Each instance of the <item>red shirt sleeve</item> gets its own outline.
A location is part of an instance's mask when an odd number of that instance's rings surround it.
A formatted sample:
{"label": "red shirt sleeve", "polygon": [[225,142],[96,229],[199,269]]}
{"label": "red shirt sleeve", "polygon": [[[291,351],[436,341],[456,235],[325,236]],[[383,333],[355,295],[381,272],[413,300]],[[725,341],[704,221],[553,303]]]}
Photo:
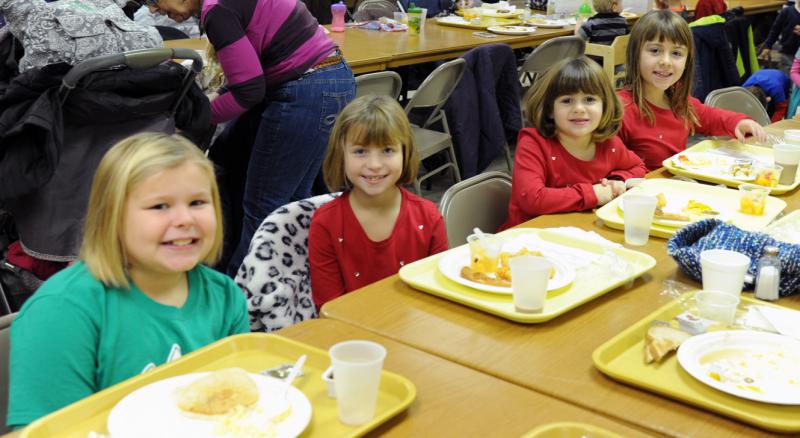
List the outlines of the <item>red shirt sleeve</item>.
{"label": "red shirt sleeve", "polygon": [[734,137],[736,125],[742,120],[750,118],[743,114],[709,106],[702,103],[696,98],[690,97],[690,103],[694,108],[697,114],[701,126],[696,129],[698,133],[709,136],[727,136]]}
{"label": "red shirt sleeve", "polygon": [[631,178],[639,178],[644,177],[647,172],[647,168],[643,161],[634,153],[625,146],[619,138],[613,138],[612,140],[614,147],[620,150],[619,158],[618,162],[614,164],[614,169],[609,174],[608,178],[613,179],[620,179],[624,181]]}
{"label": "red shirt sleeve", "polygon": [[336,257],[334,240],[325,221],[329,221],[336,216],[332,214],[314,214],[309,232],[309,257],[312,297],[315,304],[318,308],[327,302],[346,293],[340,264]]}
{"label": "red shirt sleeve", "polygon": [[[516,203],[520,210],[530,218],[538,215],[555,213],[587,210],[597,205],[597,198],[591,183],[580,183],[561,188],[547,187],[546,183],[548,172],[569,172],[569,168],[552,169],[548,156],[549,146],[546,139],[533,130],[523,130],[520,134],[512,181],[512,203]],[[559,164],[562,160],[556,160]]]}

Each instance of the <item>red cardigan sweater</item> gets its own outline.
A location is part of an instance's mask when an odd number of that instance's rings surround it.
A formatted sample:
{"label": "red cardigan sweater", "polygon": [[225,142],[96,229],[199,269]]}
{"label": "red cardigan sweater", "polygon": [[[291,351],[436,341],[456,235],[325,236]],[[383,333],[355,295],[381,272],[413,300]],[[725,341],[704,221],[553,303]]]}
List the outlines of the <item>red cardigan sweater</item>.
{"label": "red cardigan sweater", "polygon": [[309,258],[313,301],[318,307],[339,296],[397,273],[401,266],[448,249],[448,243],[443,218],[436,206],[431,202],[401,188],[402,195],[401,208],[390,237],[380,242],[374,242],[367,236],[350,205],[348,192],[319,208],[314,214],[309,233]]}
{"label": "red cardigan sweater", "polygon": [[592,186],[604,178],[624,180],[645,175],[646,169],[641,159],[625,147],[617,136],[596,145],[595,158],[591,161],[583,161],[570,154],[555,138],[549,139],[544,137],[534,128],[525,128],[520,131],[517,146],[512,182],[512,192],[509,204],[508,217],[502,229],[509,228],[539,215],[586,210],[595,207],[598,201]]}
{"label": "red cardigan sweater", "polygon": [[[690,131],[682,119],[675,116],[671,109],[663,109],[647,103],[654,114],[656,122],[651,125],[644,117],[634,102],[630,91],[624,89],[617,92],[624,106],[624,115],[621,129],[618,134],[624,144],[631,150],[641,157],[650,171],[662,167],[662,162],[667,158],[685,149]],[[694,107],[701,125],[694,128],[698,134],[716,136],[733,136],[736,125],[742,120],[749,117],[742,114],[704,105],[697,99],[689,96],[689,103]]]}

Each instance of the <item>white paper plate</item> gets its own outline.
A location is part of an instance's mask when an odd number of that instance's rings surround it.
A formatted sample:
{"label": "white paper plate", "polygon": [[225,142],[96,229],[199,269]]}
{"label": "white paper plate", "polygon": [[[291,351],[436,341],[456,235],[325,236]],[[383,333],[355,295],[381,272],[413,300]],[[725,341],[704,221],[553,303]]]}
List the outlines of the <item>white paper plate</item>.
{"label": "white paper plate", "polygon": [[785,405],[800,405],[800,341],[786,336],[764,332],[748,331],[721,331],[695,336],[684,342],[678,349],[677,357],[680,364],[688,373],[701,382],[721,391],[738,397],[761,402]]}
{"label": "white paper plate", "polygon": [[538,27],[547,28],[563,28],[569,26],[573,26],[576,24],[574,20],[567,20],[563,19],[559,20],[549,19],[531,19],[527,21],[527,23]]}
{"label": "white paper plate", "polygon": [[[217,438],[224,435],[214,430],[222,424],[224,416],[208,416],[186,413],[179,409],[174,401],[173,393],[178,388],[186,385],[209,373],[194,373],[165,379],[140,388],[123,398],[110,412],[107,425],[112,438],[169,437]],[[260,431],[266,431],[272,419],[285,413],[287,409],[291,409],[288,417],[274,424],[275,438],[291,438],[300,435],[310,422],[312,409],[309,401],[303,393],[294,387],[290,387],[285,401],[283,397],[284,387],[283,381],[253,373],[249,374],[256,383],[260,393],[260,398],[256,405],[248,409],[247,414],[235,422],[241,426],[257,424]]]}
{"label": "white paper plate", "polygon": [[[486,292],[502,294],[512,294],[512,289],[509,287],[496,286],[488,285],[476,282],[463,278],[460,274],[462,268],[470,265],[470,253],[468,245],[464,245],[449,252],[439,260],[439,269],[441,273],[451,280],[463,285]],[[575,270],[552,258],[547,258],[553,265],[556,271],[554,277],[548,281],[548,291],[559,289],[571,284],[575,278]]]}
{"label": "white paper plate", "polygon": [[491,26],[487,28],[488,31],[499,34],[508,35],[530,35],[536,31],[536,26],[514,26],[510,25],[508,26]]}
{"label": "white paper plate", "polygon": [[[681,210],[688,203],[690,199],[703,203],[707,205],[721,214],[714,216],[710,215],[706,217],[695,216],[692,220],[687,221],[671,220],[654,216],[653,220],[653,224],[676,228],[685,226],[693,222],[708,218],[715,218],[726,222],[731,216],[712,201],[705,199],[697,199],[697,197],[688,198],[684,195],[677,195],[662,192],[667,199],[667,204],[665,211],[669,213],[685,214]],[[639,193],[651,195],[655,196],[657,193],[640,188],[636,188],[628,191],[630,193],[635,193],[631,190],[635,190]],[[624,213],[624,196],[619,198],[618,206],[619,210]]]}

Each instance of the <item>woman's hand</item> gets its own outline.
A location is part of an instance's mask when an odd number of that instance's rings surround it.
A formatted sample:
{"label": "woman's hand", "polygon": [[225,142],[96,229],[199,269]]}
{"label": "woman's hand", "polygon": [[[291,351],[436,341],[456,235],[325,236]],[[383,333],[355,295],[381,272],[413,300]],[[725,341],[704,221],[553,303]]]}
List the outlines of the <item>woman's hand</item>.
{"label": "woman's hand", "polygon": [[745,137],[749,135],[755,137],[758,141],[763,143],[767,141],[767,134],[763,127],[753,120],[749,119],[744,119],[737,124],[734,132],[737,139],[743,142],[745,141]]}

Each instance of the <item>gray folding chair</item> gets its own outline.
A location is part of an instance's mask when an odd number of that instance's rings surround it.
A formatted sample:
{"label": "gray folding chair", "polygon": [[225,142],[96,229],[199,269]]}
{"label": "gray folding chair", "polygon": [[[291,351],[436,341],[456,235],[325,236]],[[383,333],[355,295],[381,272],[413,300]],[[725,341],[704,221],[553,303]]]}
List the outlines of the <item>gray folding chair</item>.
{"label": "gray folding chair", "polygon": [[382,71],[380,72],[372,73],[356,76],[355,80],[356,84],[356,97],[372,94],[381,95],[387,95],[397,99],[401,91],[402,85],[402,80],[399,74],[393,71]]}
{"label": "gray folding chair", "polygon": [[473,228],[478,227],[484,232],[493,233],[504,223],[507,217],[508,205],[511,193],[511,177],[503,171],[490,171],[475,176],[451,186],[444,194],[440,202],[439,207],[444,219],[450,248],[465,244],[467,235],[472,234]]}
{"label": "gray folding chair", "polygon": [[758,123],[763,126],[769,125],[771,121],[766,110],[754,95],[745,88],[738,86],[732,86],[715,90],[709,93],[705,100],[705,104],[711,106],[741,113],[750,116]]}
{"label": "gray folding chair", "polygon": [[12,430],[6,426],[6,420],[8,404],[9,380],[9,356],[10,344],[9,340],[10,330],[10,326],[17,314],[13,313],[0,317],[0,434],[4,434]]}
{"label": "gray folding chair", "polygon": [[563,36],[548,40],[537,47],[526,59],[522,67],[520,74],[520,82],[524,85],[532,85],[538,76],[544,73],[550,66],[563,59],[577,57],[583,55],[585,50],[585,41],[577,36]]}
{"label": "gray folding chair", "polygon": [[[431,72],[419,87],[405,108],[405,113],[409,114],[413,109],[422,108],[430,112],[424,122],[418,126],[412,124],[412,130],[421,160],[429,157],[446,149],[448,157],[445,163],[434,169],[427,171],[425,175],[417,178],[414,182],[414,187],[417,194],[421,194],[421,182],[446,169],[451,168],[455,183],[461,180],[451,136],[445,113],[442,107],[452,93],[463,74],[466,64],[465,59],[459,58],[441,65]],[[441,122],[444,132],[429,129],[435,122]]]}

